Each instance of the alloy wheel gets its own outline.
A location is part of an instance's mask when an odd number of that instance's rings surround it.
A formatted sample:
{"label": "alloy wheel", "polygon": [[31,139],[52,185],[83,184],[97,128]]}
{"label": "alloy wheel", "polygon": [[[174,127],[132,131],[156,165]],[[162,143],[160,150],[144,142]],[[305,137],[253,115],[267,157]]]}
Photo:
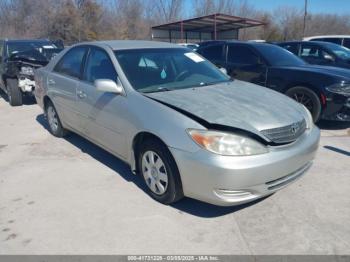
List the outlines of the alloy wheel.
{"label": "alloy wheel", "polygon": [[313,112],[314,107],[312,99],[307,94],[299,92],[295,93],[294,93],[292,97],[293,99],[302,104],[311,112]]}

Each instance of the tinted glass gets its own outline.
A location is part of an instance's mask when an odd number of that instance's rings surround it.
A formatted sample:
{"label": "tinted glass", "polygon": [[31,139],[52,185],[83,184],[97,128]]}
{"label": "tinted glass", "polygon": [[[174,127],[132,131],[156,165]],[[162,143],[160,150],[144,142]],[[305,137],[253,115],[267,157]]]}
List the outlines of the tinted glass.
{"label": "tinted glass", "polygon": [[298,66],[305,65],[305,62],[299,58],[288,51],[278,46],[271,45],[267,44],[260,44],[255,46],[255,47],[267,61],[268,61],[270,65],[275,66]]}
{"label": "tinted glass", "polygon": [[200,53],[210,61],[215,60],[215,61],[222,60],[223,49],[223,45],[212,45],[214,46],[210,46],[206,47],[199,51]]}
{"label": "tinted glass", "polygon": [[344,38],[343,45],[345,47],[350,49],[350,38]]}
{"label": "tinted glass", "polygon": [[86,51],[86,47],[75,47],[66,53],[61,59],[54,69],[54,71],[63,74],[78,78],[80,77],[80,74],[82,66],[82,62]]}
{"label": "tinted glass", "polygon": [[217,83],[230,81],[229,77],[224,74],[209,62],[201,57],[197,54],[184,49],[168,49],[164,48],[162,49],[148,49],[126,50],[116,51],[115,54],[122,68],[133,88],[141,92],[154,92],[167,91],[179,89],[209,85]]}
{"label": "tinted glass", "polygon": [[[334,56],[325,50],[320,46],[303,44],[301,48],[301,52],[300,56],[303,58],[314,58],[322,60],[325,60],[334,59]],[[327,44],[327,46],[334,45],[332,44]],[[334,46],[336,46],[335,44]]]}
{"label": "tinted glass", "polygon": [[342,38],[325,38],[321,41],[329,42],[341,45],[342,41]]}
{"label": "tinted glass", "polygon": [[298,55],[298,45],[296,44],[281,44],[283,45],[279,45],[282,47],[296,55]]}
{"label": "tinted glass", "polygon": [[117,81],[117,74],[111,61],[107,53],[101,49],[96,48],[92,48],[91,51],[87,60],[86,67],[84,75],[84,79],[89,82],[93,83],[95,80],[100,79],[109,79],[115,81]]}
{"label": "tinted glass", "polygon": [[49,41],[36,41],[30,42],[32,41],[27,41],[13,42],[9,41],[7,44],[7,55],[10,56],[15,53],[28,51],[34,49],[38,50],[39,52],[39,49],[44,47],[47,48],[56,48],[58,47],[51,42]]}
{"label": "tinted glass", "polygon": [[229,45],[228,52],[228,59],[227,57],[228,62],[232,63],[243,64],[248,64],[246,65],[253,64],[257,64],[259,60],[259,57],[255,54],[253,50],[246,46],[233,45]]}
{"label": "tinted glass", "polygon": [[346,47],[331,43],[325,43],[325,47],[331,51],[334,54],[338,57],[344,59],[350,59],[350,50],[347,48]]}

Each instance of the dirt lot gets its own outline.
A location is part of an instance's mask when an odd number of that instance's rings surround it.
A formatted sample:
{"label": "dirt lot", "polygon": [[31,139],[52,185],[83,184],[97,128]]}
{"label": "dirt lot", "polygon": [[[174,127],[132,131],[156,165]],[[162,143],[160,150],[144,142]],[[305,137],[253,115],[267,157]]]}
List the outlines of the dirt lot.
{"label": "dirt lot", "polygon": [[249,205],[226,208],[213,206],[190,199],[185,200],[172,206],[165,206],[156,202],[145,194],[141,179],[131,174],[127,166],[116,158],[75,134],[66,139],[58,139],[51,136],[45,128],[45,122],[40,108],[33,103],[17,108],[11,108],[0,96],[0,254],[183,254],[350,254],[350,138],[347,124],[321,123],[322,137],[318,154],[314,164],[308,174],[287,188],[270,197]]}

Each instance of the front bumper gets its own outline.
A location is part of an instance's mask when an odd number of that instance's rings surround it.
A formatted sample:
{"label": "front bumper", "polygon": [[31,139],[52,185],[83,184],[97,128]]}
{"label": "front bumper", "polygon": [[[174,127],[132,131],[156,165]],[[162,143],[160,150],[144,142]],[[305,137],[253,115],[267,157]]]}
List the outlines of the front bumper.
{"label": "front bumper", "polygon": [[259,198],[269,195],[286,186],[303,175],[311,165],[317,151],[320,135],[319,128],[315,127],[305,132],[298,140],[291,144],[277,147],[270,147],[270,152],[266,154],[251,156],[222,156],[214,154],[201,149],[195,153],[187,152],[172,148],[170,149],[177,163],[180,173],[185,196],[186,196],[217,205],[226,206],[236,205],[252,201]]}
{"label": "front bumper", "polygon": [[346,96],[338,94],[333,94],[333,93],[327,97],[327,104],[323,111],[322,119],[328,120],[349,121],[350,121],[350,95]]}

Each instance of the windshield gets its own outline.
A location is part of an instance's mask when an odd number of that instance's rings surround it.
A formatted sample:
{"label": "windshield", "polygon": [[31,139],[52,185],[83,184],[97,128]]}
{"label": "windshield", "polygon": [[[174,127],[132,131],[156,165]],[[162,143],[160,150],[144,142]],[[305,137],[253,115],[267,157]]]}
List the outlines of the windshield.
{"label": "windshield", "polygon": [[145,49],[123,50],[115,52],[116,57],[129,81],[135,90],[145,93],[167,91],[215,84],[217,83],[230,81],[230,78],[219,70],[212,64],[195,53],[185,49],[176,49],[172,48],[168,49],[163,48],[161,49]]}
{"label": "windshield", "polygon": [[263,44],[259,45],[255,45],[256,48],[263,56],[269,63],[272,66],[299,66],[307,64],[302,60],[287,50],[278,46]]}
{"label": "windshield", "polygon": [[342,59],[346,59],[346,60],[350,59],[350,50],[348,48],[335,44],[327,43],[326,46],[329,50],[333,52],[336,56]]}
{"label": "windshield", "polygon": [[57,48],[52,42],[48,41],[32,41],[34,42],[26,41],[20,41],[16,42],[8,42],[7,47],[7,53],[9,57],[14,54],[21,52],[24,52],[29,51],[35,49],[41,53],[43,48],[48,49],[53,49]]}

